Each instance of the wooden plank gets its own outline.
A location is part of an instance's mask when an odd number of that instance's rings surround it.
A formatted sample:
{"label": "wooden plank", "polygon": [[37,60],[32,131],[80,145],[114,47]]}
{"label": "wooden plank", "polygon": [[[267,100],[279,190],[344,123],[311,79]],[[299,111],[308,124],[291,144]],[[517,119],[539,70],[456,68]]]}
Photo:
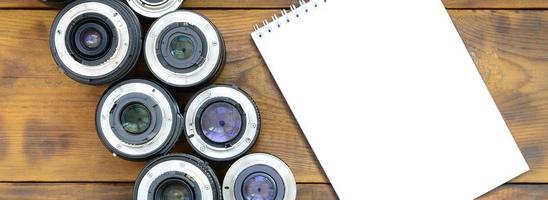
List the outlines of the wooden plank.
{"label": "wooden plank", "polygon": [[[0,195],[3,199],[34,200],[50,200],[65,199],[80,200],[98,199],[121,200],[128,200],[132,199],[133,183],[0,183]],[[297,199],[302,200],[335,200],[337,198],[330,185],[326,184],[298,184],[298,194]]]}
{"label": "wooden plank", "polygon": [[443,0],[445,7],[451,9],[543,9],[548,8],[548,1],[544,0]]}
{"label": "wooden plank", "polygon": [[[0,195],[5,199],[34,200],[77,199],[98,199],[127,200],[131,199],[133,183],[0,183]],[[527,184],[511,184],[504,185],[482,196],[477,200],[520,200],[524,199],[533,200],[543,200],[548,198],[548,185],[544,184],[527,185]],[[334,200],[338,199],[330,185],[326,184],[298,184],[298,195],[297,199],[302,200]],[[367,192],[365,189],[363,192]]]}
{"label": "wooden plank", "polygon": [[548,78],[548,33],[548,11],[529,11],[507,10],[492,11],[486,10],[454,10],[449,12],[482,76],[495,100],[505,120],[532,170],[518,178],[513,182],[548,182],[548,133]]}
{"label": "wooden plank", "polygon": [[[94,124],[95,106],[106,86],[96,87],[78,84],[58,72],[49,52],[48,41],[48,31],[55,11],[40,11],[30,12],[13,10],[0,12],[0,16],[6,19],[0,26],[0,72],[0,143],[0,181],[133,181],[144,164],[126,161],[112,157],[102,145],[97,137]],[[258,104],[262,115],[262,129],[257,145],[253,148],[253,152],[270,152],[280,157],[287,162],[295,174],[298,181],[310,183],[327,182],[315,158],[288,109],[253,44],[249,36],[252,24],[257,23],[274,12],[270,10],[248,11],[217,11],[203,11],[215,22],[224,35],[226,44],[228,48],[227,63],[217,82],[235,84],[248,91]],[[177,91],[176,95],[182,108],[191,93]],[[192,153],[185,140],[178,143],[176,152]],[[133,76],[148,73],[143,60]],[[218,174],[223,175],[226,165],[218,166]]]}
{"label": "wooden plank", "polygon": [[[442,0],[446,8],[453,9],[543,9],[548,8],[548,1],[542,0]],[[298,4],[298,0],[271,0],[267,1],[261,0],[184,0],[183,4],[183,8],[287,8],[292,4]],[[37,0],[20,0],[16,1],[10,0],[0,0],[0,8],[21,9],[58,9],[45,5]]]}
{"label": "wooden plank", "polygon": [[477,199],[478,200],[526,200],[524,199],[531,200],[543,200],[548,199],[548,184],[506,184],[488,193]]}
{"label": "wooden plank", "polygon": [[[267,1],[261,0],[184,0],[182,8],[286,8],[290,5],[298,2],[298,0],[271,0]],[[21,9],[58,9],[53,7],[50,7],[42,3],[38,0],[19,0],[15,1],[11,0],[0,0],[0,8]]]}

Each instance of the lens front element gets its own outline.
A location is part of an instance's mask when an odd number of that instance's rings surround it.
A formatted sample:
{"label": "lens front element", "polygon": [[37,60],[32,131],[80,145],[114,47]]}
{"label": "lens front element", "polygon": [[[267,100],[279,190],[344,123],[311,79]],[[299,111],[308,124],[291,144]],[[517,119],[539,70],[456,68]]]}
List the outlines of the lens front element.
{"label": "lens front element", "polygon": [[266,174],[262,173],[251,174],[244,182],[243,188],[243,195],[246,200],[274,200],[276,196],[276,187],[275,183],[271,177]]}
{"label": "lens front element", "polygon": [[172,56],[179,60],[185,60],[191,57],[194,51],[194,45],[190,37],[189,37],[185,35],[179,35],[172,39],[170,43],[170,51]]}
{"label": "lens front element", "polygon": [[228,103],[224,102],[215,102],[207,107],[203,112],[200,120],[201,124],[201,129],[205,136],[210,140],[217,143],[224,143],[229,141],[235,138],[238,134],[242,126],[242,118],[240,113],[238,109],[234,106]]}
{"label": "lens front element", "polygon": [[134,103],[125,107],[122,112],[121,119],[121,124],[126,132],[134,134],[138,134],[142,133],[148,129],[151,123],[151,114],[147,107],[142,104],[138,103]]}

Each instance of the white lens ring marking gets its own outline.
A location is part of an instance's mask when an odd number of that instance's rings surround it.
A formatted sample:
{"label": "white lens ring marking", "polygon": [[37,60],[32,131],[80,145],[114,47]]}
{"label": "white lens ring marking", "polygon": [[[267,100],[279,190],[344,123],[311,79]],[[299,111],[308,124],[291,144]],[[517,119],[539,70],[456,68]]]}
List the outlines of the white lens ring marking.
{"label": "white lens ring marking", "polygon": [[[89,77],[98,77],[106,75],[116,70],[120,65],[128,53],[129,37],[129,31],[127,22],[123,18],[114,8],[103,3],[95,2],[86,2],[75,6],[66,12],[61,18],[55,28],[54,45],[60,60],[68,69],[77,74]],[[77,17],[87,13],[96,13],[105,16],[117,29],[112,31],[117,33],[118,40],[114,54],[106,61],[96,66],[87,66],[77,61],[71,56],[66,47],[65,36],[66,38],[67,29],[71,22]]]}
{"label": "white lens ring marking", "polygon": [[[151,27],[146,37],[145,44],[145,56],[147,64],[154,75],[164,82],[172,86],[183,87],[193,86],[202,82],[213,74],[217,69],[219,60],[221,56],[221,46],[220,35],[214,27],[212,23],[202,16],[191,11],[175,11],[167,14],[158,19]],[[188,73],[178,73],[170,70],[163,66],[156,54],[157,42],[159,36],[165,27],[178,22],[185,22],[199,28],[203,33],[206,39],[207,49],[207,54],[204,61],[200,67],[193,71]]]}
{"label": "white lens ring marking", "polygon": [[[111,146],[119,151],[131,156],[142,156],[153,152],[159,150],[162,146],[170,137],[170,133],[172,128],[173,120],[172,118],[173,114],[168,98],[161,93],[156,87],[143,83],[128,83],[118,87],[107,96],[101,108],[100,125],[105,139]],[[128,144],[124,142],[119,138],[118,138],[110,127],[110,111],[116,101],[125,95],[130,93],[141,93],[146,95],[155,100],[158,104],[161,112],[162,124],[156,136],[151,140],[143,144],[138,145]]]}

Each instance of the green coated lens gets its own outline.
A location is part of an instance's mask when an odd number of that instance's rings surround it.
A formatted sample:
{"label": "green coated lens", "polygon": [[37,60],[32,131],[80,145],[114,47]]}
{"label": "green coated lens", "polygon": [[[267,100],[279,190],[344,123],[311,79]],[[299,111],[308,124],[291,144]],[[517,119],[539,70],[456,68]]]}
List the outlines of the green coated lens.
{"label": "green coated lens", "polygon": [[122,112],[121,119],[121,123],[125,131],[129,132],[127,133],[138,134],[142,133],[149,128],[151,121],[151,114],[147,107],[142,104],[138,103],[134,103],[125,107]]}
{"label": "green coated lens", "polygon": [[172,55],[173,56],[177,59],[180,60],[184,60],[189,58],[193,55],[194,45],[191,39],[191,38],[186,35],[178,35],[171,40],[170,45],[170,51]]}
{"label": "green coated lens", "polygon": [[181,183],[177,182],[172,182],[167,185],[161,192],[161,199],[164,200],[192,200],[192,194],[187,186]]}

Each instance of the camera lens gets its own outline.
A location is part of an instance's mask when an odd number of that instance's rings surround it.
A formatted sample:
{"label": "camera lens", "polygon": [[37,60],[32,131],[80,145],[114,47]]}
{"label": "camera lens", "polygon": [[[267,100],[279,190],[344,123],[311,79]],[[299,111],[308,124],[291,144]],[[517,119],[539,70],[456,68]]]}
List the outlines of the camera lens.
{"label": "camera lens", "polygon": [[127,1],[131,8],[137,12],[138,13],[146,17],[153,18],[157,18],[167,13],[175,10],[180,7],[181,3],[182,5],[183,0],[127,0]]}
{"label": "camera lens", "polygon": [[138,200],[221,200],[221,190],[219,181],[213,171],[207,163],[193,156],[185,154],[171,154],[159,158],[151,162],[142,170],[137,179],[134,188],[133,199]]}
{"label": "camera lens", "polygon": [[249,95],[240,89],[234,86],[222,85],[214,85],[203,89],[196,94],[188,103],[185,110],[185,129],[186,137],[190,145],[194,149],[201,155],[211,160],[220,161],[225,161],[233,159],[242,155],[252,147],[258,136],[260,128],[260,116],[256,105]]}
{"label": "camera lens", "polygon": [[225,52],[224,42],[220,33],[208,19],[197,13],[190,11],[174,11],[163,16],[154,22],[149,31],[145,40],[145,47],[144,51],[146,60],[149,67],[153,74],[162,81],[170,85],[177,87],[192,87],[209,82],[219,73],[224,62]]}
{"label": "camera lens", "polygon": [[75,0],[41,0],[43,3],[51,6],[63,6]]}
{"label": "camera lens", "polygon": [[281,160],[273,155],[262,153],[255,153],[243,157],[236,161],[229,169],[223,181],[223,200],[292,200],[296,199],[296,183],[292,173],[288,166]]}
{"label": "camera lens", "polygon": [[105,145],[115,155],[130,160],[140,160],[150,158],[157,155],[162,155],[167,153],[172,149],[182,132],[183,120],[176,102],[166,89],[153,82],[141,79],[133,79],[121,82],[109,88],[102,97],[98,105],[96,113],[96,125],[98,134]]}
{"label": "camera lens", "polygon": [[126,75],[135,65],[139,56],[142,42],[141,39],[141,28],[138,19],[128,6],[116,0],[107,0],[103,1],[93,0],[78,0],[69,4],[57,15],[52,26],[50,36],[50,46],[52,53],[54,59],[61,71],[71,78],[77,81],[88,84],[103,84],[115,81]]}

